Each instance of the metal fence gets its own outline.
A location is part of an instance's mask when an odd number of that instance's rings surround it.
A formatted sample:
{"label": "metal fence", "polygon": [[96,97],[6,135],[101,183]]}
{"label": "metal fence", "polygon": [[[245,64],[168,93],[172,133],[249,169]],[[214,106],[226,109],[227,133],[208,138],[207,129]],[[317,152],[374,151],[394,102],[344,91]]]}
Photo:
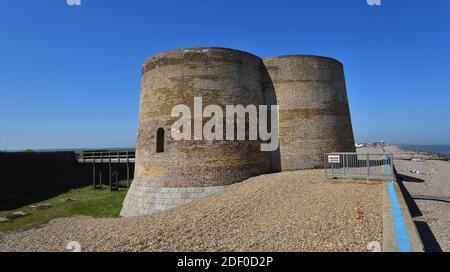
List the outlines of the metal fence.
{"label": "metal fence", "polygon": [[369,154],[353,153],[329,153],[324,155],[324,162],[325,176],[333,178],[340,178],[347,179],[345,178],[362,179],[372,179],[389,180],[394,179],[393,155],[388,153],[373,153]]}

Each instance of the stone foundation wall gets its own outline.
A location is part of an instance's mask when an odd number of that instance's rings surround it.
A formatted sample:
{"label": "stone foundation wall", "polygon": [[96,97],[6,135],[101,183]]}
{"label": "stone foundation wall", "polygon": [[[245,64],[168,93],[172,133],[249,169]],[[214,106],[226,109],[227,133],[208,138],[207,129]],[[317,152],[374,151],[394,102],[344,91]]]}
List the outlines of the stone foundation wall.
{"label": "stone foundation wall", "polygon": [[154,213],[172,208],[181,205],[186,204],[199,198],[207,196],[224,190],[227,186],[199,187],[173,188],[140,186],[133,183],[124,201],[123,205],[124,207],[121,212],[121,216],[127,217]]}

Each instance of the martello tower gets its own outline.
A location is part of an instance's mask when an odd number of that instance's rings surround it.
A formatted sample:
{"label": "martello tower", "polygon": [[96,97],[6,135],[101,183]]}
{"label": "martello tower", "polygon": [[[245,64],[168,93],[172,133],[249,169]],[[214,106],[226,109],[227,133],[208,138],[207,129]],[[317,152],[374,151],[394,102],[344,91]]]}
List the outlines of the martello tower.
{"label": "martello tower", "polygon": [[[137,145],[135,179],[125,199],[121,215],[126,216],[145,214],[177,206],[222,189],[226,186],[254,176],[271,172],[318,168],[323,167],[323,154],[327,152],[354,151],[354,142],[342,64],[334,59],[312,56],[293,55],[263,59],[246,52],[222,48],[192,48],[175,50],[158,54],[146,60],[143,65],[142,74]],[[278,129],[280,145],[279,150],[272,152],[260,152],[260,142],[247,140],[221,141],[176,141],[171,138],[171,126],[175,120],[171,115],[172,107],[183,104],[193,107],[194,97],[202,97],[204,104],[227,105],[279,105],[279,116]]]}

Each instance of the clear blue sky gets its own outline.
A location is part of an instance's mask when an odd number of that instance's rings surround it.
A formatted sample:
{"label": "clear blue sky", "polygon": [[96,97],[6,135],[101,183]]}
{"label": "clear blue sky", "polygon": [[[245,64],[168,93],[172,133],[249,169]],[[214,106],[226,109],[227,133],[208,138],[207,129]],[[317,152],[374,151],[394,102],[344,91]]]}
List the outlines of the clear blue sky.
{"label": "clear blue sky", "polygon": [[34,148],[126,147],[134,146],[136,137],[140,74],[141,65],[144,59],[158,52],[181,47],[212,46],[236,48],[264,57],[288,54],[314,54],[338,58],[345,66],[348,92],[356,141],[370,141],[384,139],[390,142],[418,144],[450,144],[450,0],[383,0],[380,7],[368,6],[365,0],[334,1],[330,0],[265,1],[197,0],[171,1],[123,0],[83,0],[80,7],[67,6],[66,0],[0,0],[0,150]]}

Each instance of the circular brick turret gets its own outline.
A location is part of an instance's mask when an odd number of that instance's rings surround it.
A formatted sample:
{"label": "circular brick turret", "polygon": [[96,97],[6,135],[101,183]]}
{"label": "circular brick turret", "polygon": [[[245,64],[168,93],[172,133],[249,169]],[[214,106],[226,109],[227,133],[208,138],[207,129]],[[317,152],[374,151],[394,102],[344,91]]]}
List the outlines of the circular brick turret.
{"label": "circular brick turret", "polygon": [[282,171],[291,170],[319,168],[323,167],[323,153],[345,151],[350,152],[355,151],[354,141],[343,69],[343,65],[334,59],[323,57],[299,55],[291,55],[264,59],[265,71],[265,92],[274,96],[273,100],[279,105],[279,125],[280,147],[277,163],[275,160],[275,168]]}
{"label": "circular brick turret", "polygon": [[[334,59],[322,57],[298,55],[275,57],[262,60],[258,57],[245,52],[222,48],[194,48],[175,50],[155,55],[144,62],[142,73],[138,137],[137,142],[135,179],[125,199],[121,215],[126,216],[151,213],[177,206],[222,189],[226,186],[260,174],[271,172],[318,168],[323,167],[323,154],[329,152],[350,152],[355,151],[353,134],[342,64]],[[172,124],[180,118],[171,118],[172,107],[182,104],[188,106],[194,115],[194,97],[202,97],[202,106],[217,105],[221,107],[225,116],[225,105],[279,105],[278,126],[272,127],[279,134],[279,150],[272,152],[260,152],[260,141],[217,140],[211,141],[194,139],[193,127],[191,139],[175,141],[172,137]],[[199,120],[203,125],[210,118],[190,119],[191,126]]]}
{"label": "circular brick turret", "polygon": [[[135,179],[125,201],[122,215],[131,215],[145,213],[174,206],[220,188],[262,173],[266,173],[269,167],[268,154],[260,151],[260,143],[256,141],[199,141],[173,140],[171,136],[171,126],[178,118],[171,118],[172,107],[181,104],[187,105],[194,115],[194,97],[202,97],[203,108],[212,104],[222,107],[225,117],[225,105],[263,105],[262,60],[251,54],[236,50],[220,48],[193,48],[191,49],[180,49],[155,55],[144,62],[142,73],[138,134],[137,145]],[[158,144],[158,133],[164,136],[164,141]],[[203,123],[210,119],[204,118]]]}

